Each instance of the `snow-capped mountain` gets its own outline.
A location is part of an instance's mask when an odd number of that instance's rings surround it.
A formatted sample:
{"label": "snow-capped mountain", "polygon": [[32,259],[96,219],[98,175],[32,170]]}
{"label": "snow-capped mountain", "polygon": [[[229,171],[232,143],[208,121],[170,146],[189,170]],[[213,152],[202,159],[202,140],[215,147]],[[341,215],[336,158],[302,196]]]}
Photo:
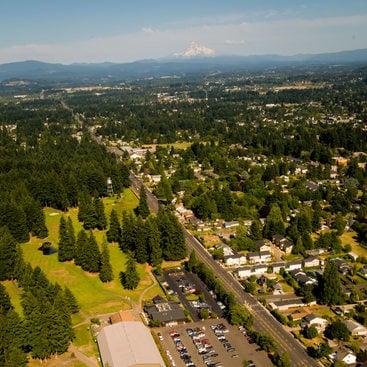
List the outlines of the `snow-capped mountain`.
{"label": "snow-capped mountain", "polygon": [[175,53],[174,56],[179,57],[186,57],[205,56],[213,56],[215,55],[215,51],[205,46],[199,45],[199,44],[195,42],[191,42],[190,46],[184,51]]}

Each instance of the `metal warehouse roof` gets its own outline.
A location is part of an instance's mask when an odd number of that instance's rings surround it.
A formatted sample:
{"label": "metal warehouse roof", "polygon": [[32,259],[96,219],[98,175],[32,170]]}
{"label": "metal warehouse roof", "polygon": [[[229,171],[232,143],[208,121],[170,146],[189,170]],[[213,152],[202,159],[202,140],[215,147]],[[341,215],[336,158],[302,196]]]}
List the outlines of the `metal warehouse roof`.
{"label": "metal warehouse roof", "polygon": [[130,321],[132,322],[121,322],[104,327],[97,337],[97,339],[103,366],[116,367],[136,367],[140,366],[159,367],[164,367],[165,365],[151,334],[149,329],[141,322]]}

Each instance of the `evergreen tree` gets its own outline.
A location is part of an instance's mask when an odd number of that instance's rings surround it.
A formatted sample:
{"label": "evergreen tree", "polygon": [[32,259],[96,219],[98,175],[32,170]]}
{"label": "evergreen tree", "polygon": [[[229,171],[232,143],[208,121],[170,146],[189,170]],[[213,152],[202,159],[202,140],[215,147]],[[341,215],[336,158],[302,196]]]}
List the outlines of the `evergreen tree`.
{"label": "evergreen tree", "polygon": [[189,259],[187,262],[187,269],[189,272],[193,272],[197,264],[196,254],[195,250],[192,250],[190,254]]}
{"label": "evergreen tree", "polygon": [[163,253],[163,257],[167,260],[179,260],[183,259],[186,255],[187,251],[183,230],[181,225],[178,221],[174,214],[168,211],[169,210],[160,209],[158,213],[157,219],[158,225],[161,235],[161,246]]}
{"label": "evergreen tree", "polygon": [[129,254],[126,264],[126,271],[120,273],[120,280],[122,284],[125,289],[131,290],[135,289],[138,285],[140,280],[136,267],[136,264],[134,258],[130,255]]}
{"label": "evergreen tree", "polygon": [[73,172],[70,172],[68,177],[67,178],[67,182],[64,186],[66,189],[67,199],[71,207],[76,207],[78,204],[78,183],[75,176]]}
{"label": "evergreen tree", "polygon": [[312,204],[313,213],[312,216],[312,231],[314,232],[318,231],[321,227],[321,214],[322,210],[320,205],[318,201],[314,200]]}
{"label": "evergreen tree", "polygon": [[160,246],[160,234],[157,223],[156,219],[152,217],[148,217],[145,223],[146,225],[146,240],[149,257],[149,264],[155,267],[159,266],[162,262],[162,250]]}
{"label": "evergreen tree", "polygon": [[106,229],[107,225],[107,221],[106,219],[103,201],[99,198],[97,197],[94,201],[94,209],[96,216],[96,228],[100,230],[102,230]]}
{"label": "evergreen tree", "polygon": [[121,239],[121,228],[117,214],[117,212],[113,209],[112,208],[110,215],[110,219],[109,228],[106,233],[107,238],[108,242],[115,242],[120,243]]}
{"label": "evergreen tree", "polygon": [[135,209],[135,213],[138,217],[140,215],[141,217],[145,219],[146,218],[149,216],[150,212],[147,201],[147,193],[146,193],[144,185],[142,185],[140,186],[139,195],[139,203],[137,207]]}
{"label": "evergreen tree", "polygon": [[256,219],[252,221],[250,229],[250,238],[255,241],[258,240],[262,239],[262,226],[260,221]]}
{"label": "evergreen tree", "polygon": [[45,223],[45,216],[41,206],[37,201],[30,197],[27,197],[24,201],[22,206],[26,217],[28,232],[31,232],[33,236],[36,236],[40,238],[46,238],[48,235],[48,230]]}
{"label": "evergreen tree", "polygon": [[0,230],[0,280],[12,279],[15,275],[15,267],[17,258],[17,254],[16,243],[13,237],[7,227],[1,227]]}
{"label": "evergreen tree", "polygon": [[66,225],[66,221],[64,216],[63,215],[60,219],[59,229],[59,233],[58,252],[58,260],[62,262],[67,260],[66,259],[66,255],[67,251],[65,251],[65,246],[67,249],[68,243],[68,235]]}
{"label": "evergreen tree", "polygon": [[311,215],[309,211],[309,208],[303,207],[300,212],[297,216],[296,218],[298,231],[299,232],[302,237],[306,234],[310,234],[312,231],[312,220]]}
{"label": "evergreen tree", "polygon": [[4,203],[0,204],[0,226],[6,226],[9,230],[13,237],[17,243],[24,243],[29,241],[29,234],[27,226],[26,216],[21,206],[9,201]]}
{"label": "evergreen tree", "polygon": [[135,247],[134,252],[134,256],[137,262],[141,264],[143,264],[148,261],[149,257],[148,255],[146,229],[147,228],[141,217],[139,216],[136,221],[134,229]]}
{"label": "evergreen tree", "polygon": [[9,311],[13,309],[10,298],[6,290],[5,286],[1,283],[0,284],[0,315],[4,315],[5,314]]}
{"label": "evergreen tree", "polygon": [[124,212],[123,214],[122,221],[121,242],[120,247],[123,252],[132,251],[134,251],[135,245],[135,226],[136,220],[131,212]]}
{"label": "evergreen tree", "polygon": [[339,212],[336,216],[334,221],[332,225],[332,228],[336,230],[337,235],[340,236],[343,234],[346,224],[346,222],[343,217],[341,213]]}
{"label": "evergreen tree", "polygon": [[68,307],[70,314],[74,314],[78,312],[79,310],[79,306],[76,299],[74,295],[68,287],[65,287],[64,290],[64,295],[67,307]]}
{"label": "evergreen tree", "polygon": [[331,306],[339,304],[343,301],[343,294],[341,286],[341,283],[337,266],[334,262],[327,262],[322,278],[321,285],[320,294],[322,303]]}
{"label": "evergreen tree", "polygon": [[74,227],[71,217],[69,216],[67,220],[67,222],[66,226],[70,243],[69,245],[70,247],[70,256],[72,255],[74,258],[75,251],[75,247],[76,239]]}
{"label": "evergreen tree", "polygon": [[75,254],[75,235],[73,225],[70,216],[67,221],[65,219],[63,215],[60,220],[59,233],[58,254],[58,258],[60,262],[69,261],[73,259]]}
{"label": "evergreen tree", "polygon": [[88,252],[88,236],[85,230],[83,228],[82,230],[78,232],[76,243],[75,254],[75,264],[81,266],[87,262],[87,259],[89,255]]}
{"label": "evergreen tree", "polygon": [[278,205],[276,204],[272,204],[269,214],[266,219],[266,223],[264,229],[264,237],[271,239],[273,235],[277,234],[284,235],[285,233],[285,224],[282,217],[282,214]]}
{"label": "evergreen tree", "polygon": [[86,252],[87,256],[82,264],[82,266],[83,270],[91,272],[99,272],[101,260],[101,256],[97,242],[94,235],[92,231],[90,231],[88,239]]}
{"label": "evergreen tree", "polygon": [[95,207],[91,197],[90,195],[86,193],[82,193],[80,197],[79,202],[78,220],[83,223],[84,230],[85,229],[91,229],[96,228],[97,224]]}
{"label": "evergreen tree", "polygon": [[110,257],[106,239],[104,239],[102,243],[101,264],[100,270],[100,274],[99,276],[102,282],[108,282],[112,280],[113,278],[113,274],[112,267],[110,263]]}
{"label": "evergreen tree", "polygon": [[300,237],[298,237],[298,238],[295,245],[293,246],[292,253],[295,254],[303,254],[305,250],[303,244],[302,238]]}
{"label": "evergreen tree", "polygon": [[12,309],[5,313],[0,315],[0,365],[6,367],[22,367],[27,365],[27,356],[23,349],[24,349],[25,330],[24,329],[23,322],[17,313]]}

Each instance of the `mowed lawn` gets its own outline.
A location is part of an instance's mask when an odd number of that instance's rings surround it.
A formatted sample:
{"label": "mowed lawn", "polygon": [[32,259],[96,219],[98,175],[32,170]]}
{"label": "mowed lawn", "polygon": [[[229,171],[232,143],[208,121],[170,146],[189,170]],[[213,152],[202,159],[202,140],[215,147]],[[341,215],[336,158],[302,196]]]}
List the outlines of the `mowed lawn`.
{"label": "mowed lawn", "polygon": [[[151,285],[152,281],[147,272],[146,265],[138,265],[138,270],[141,280],[137,289],[133,291],[124,290],[120,282],[119,277],[120,272],[125,270],[126,256],[115,243],[109,245],[111,264],[113,268],[114,276],[114,281],[107,283],[102,283],[99,278],[98,274],[87,273],[77,266],[72,262],[59,263],[57,253],[49,255],[43,255],[39,248],[43,242],[47,241],[51,242],[53,247],[57,248],[59,225],[60,219],[62,215],[71,217],[75,230],[76,235],[82,228],[81,224],[77,220],[77,209],[71,209],[67,214],[50,208],[45,209],[46,224],[49,230],[49,237],[45,239],[31,238],[30,242],[22,245],[25,260],[31,263],[33,267],[38,266],[45,272],[51,282],[57,282],[62,286],[67,286],[74,294],[80,305],[82,313],[88,316],[93,316],[130,308],[130,303],[125,299],[128,297],[135,303],[139,301],[139,297],[143,290]],[[114,208],[117,212],[121,219],[122,210],[131,210],[138,204],[138,200],[130,190],[125,190],[122,198],[112,197],[104,200],[106,215],[108,219],[110,211]],[[100,245],[105,235],[105,231],[94,231],[95,237]],[[17,295],[13,291],[12,298]]]}

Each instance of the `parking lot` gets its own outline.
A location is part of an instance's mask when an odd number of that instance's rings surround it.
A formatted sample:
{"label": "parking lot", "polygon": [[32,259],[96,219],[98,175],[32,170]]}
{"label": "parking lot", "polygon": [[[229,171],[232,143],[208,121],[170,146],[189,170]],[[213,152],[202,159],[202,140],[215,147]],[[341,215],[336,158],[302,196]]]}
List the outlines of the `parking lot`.
{"label": "parking lot", "polygon": [[[172,269],[168,271],[165,271],[163,277],[165,284],[167,284],[169,288],[169,292],[176,295],[185,308],[188,310],[193,321],[199,321],[198,313],[201,308],[207,308],[213,312],[219,317],[222,317],[224,311],[218,304],[215,299],[215,295],[210,293],[205,284],[200,280],[196,274],[189,273],[183,269]],[[188,301],[186,297],[190,292],[203,295],[205,299],[205,301],[196,305]]]}
{"label": "parking lot", "polygon": [[156,329],[157,334],[159,334],[163,349],[171,361],[171,365],[179,367],[192,366],[202,367],[206,366],[217,367],[242,367],[243,360],[252,360],[257,367],[269,367],[273,366],[265,352],[256,350],[258,349],[257,344],[250,344],[247,339],[245,331],[230,325],[223,319],[209,320]]}

